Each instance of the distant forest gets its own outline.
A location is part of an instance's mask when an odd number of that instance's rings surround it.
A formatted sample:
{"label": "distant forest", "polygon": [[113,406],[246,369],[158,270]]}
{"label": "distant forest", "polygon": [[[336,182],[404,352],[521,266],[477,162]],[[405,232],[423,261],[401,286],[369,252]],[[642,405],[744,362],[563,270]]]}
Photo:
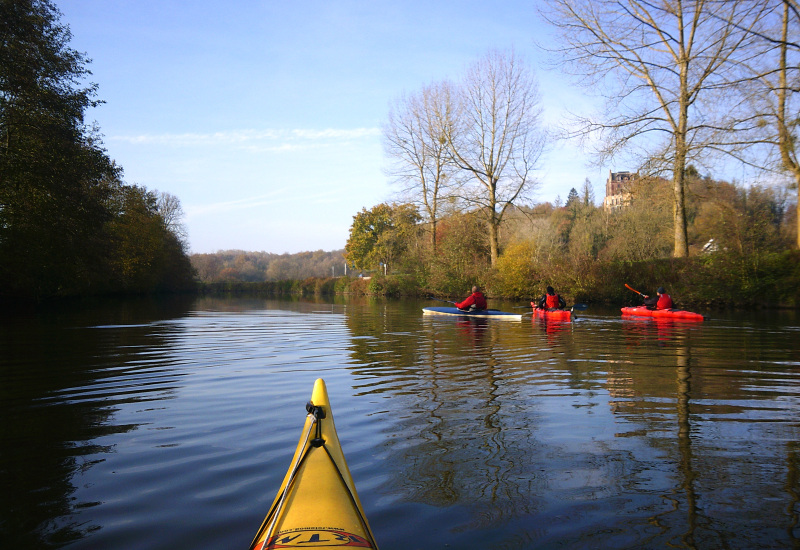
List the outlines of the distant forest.
{"label": "distant forest", "polygon": [[[290,254],[277,254],[265,252],[248,252],[240,250],[229,250],[203,254],[192,254],[190,260],[200,282],[236,281],[247,282],[256,282],[294,280],[301,280],[313,277],[329,277],[345,275],[344,249],[328,252],[320,250]],[[356,275],[360,273],[348,270],[348,275]]]}

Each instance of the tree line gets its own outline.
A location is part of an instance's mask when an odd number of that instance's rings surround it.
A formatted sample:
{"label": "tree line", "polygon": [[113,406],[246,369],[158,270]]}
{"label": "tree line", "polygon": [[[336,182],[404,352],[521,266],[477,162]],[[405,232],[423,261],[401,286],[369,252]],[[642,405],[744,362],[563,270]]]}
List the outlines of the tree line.
{"label": "tree line", "polygon": [[190,258],[199,281],[204,283],[217,282],[268,282],[291,280],[301,280],[314,277],[321,278],[343,276],[346,270],[344,261],[343,250],[333,251],[311,251],[292,254],[278,254],[263,252],[251,252],[239,250],[227,250],[214,253],[192,254]]}
{"label": "tree line", "polygon": [[[646,180],[671,182],[672,256],[687,257],[690,252],[690,226],[689,165],[707,173],[731,162],[757,170],[762,178],[787,181],[800,194],[800,167],[797,156],[800,98],[800,9],[796,0],[732,0],[728,2],[613,0],[558,0],[540,3],[540,16],[556,30],[557,40],[542,46],[556,66],[605,101],[603,110],[586,115],[572,115],[561,127],[545,128],[541,118],[541,100],[533,70],[514,52],[491,51],[470,65],[459,79],[438,81],[397,99],[390,112],[383,133],[390,174],[400,187],[400,202],[416,205],[435,250],[443,207],[469,211],[485,220],[485,237],[493,267],[499,259],[499,230],[512,207],[529,208],[536,185],[535,176],[547,147],[561,139],[582,139],[600,165],[621,159]],[[795,229],[794,243],[800,247],[800,231]]]}
{"label": "tree line", "polygon": [[[474,283],[484,287],[491,296],[524,299],[541,295],[548,284],[575,301],[629,302],[637,298],[625,290],[622,283],[638,284],[651,291],[663,284],[680,296],[683,304],[740,304],[764,303],[800,306],[800,253],[792,248],[797,209],[785,187],[745,186],[700,175],[693,166],[687,167],[687,196],[691,199],[687,211],[690,258],[672,258],[672,181],[660,178],[634,178],[624,190],[625,204],[612,210],[596,205],[590,180],[570,189],[566,200],[509,209],[500,239],[501,255],[492,266],[485,217],[455,208],[444,209],[436,227],[435,249],[428,227],[411,203],[384,203],[356,214],[346,249],[348,262],[376,266],[376,276],[369,283],[353,282],[367,294],[462,296]],[[380,276],[377,266],[390,260],[387,277]]]}
{"label": "tree line", "polygon": [[185,290],[193,286],[193,273],[186,251],[185,235],[179,221],[182,213],[178,197],[127,184],[122,180],[123,170],[108,157],[97,126],[85,124],[86,109],[98,105],[96,85],[85,82],[90,74],[87,56],[70,48],[71,31],[60,22],[61,13],[50,0],[1,0],[0,5],[0,300],[40,300],[52,297],[85,294]]}

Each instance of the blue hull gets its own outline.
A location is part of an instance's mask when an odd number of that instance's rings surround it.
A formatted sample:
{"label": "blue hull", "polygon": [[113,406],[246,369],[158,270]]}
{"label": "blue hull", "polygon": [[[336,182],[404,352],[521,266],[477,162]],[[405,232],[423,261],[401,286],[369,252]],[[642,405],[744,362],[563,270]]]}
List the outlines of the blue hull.
{"label": "blue hull", "polygon": [[464,311],[454,307],[425,307],[422,314],[429,315],[444,315],[466,317],[487,318],[513,320],[522,320],[523,314],[510,313],[497,310]]}

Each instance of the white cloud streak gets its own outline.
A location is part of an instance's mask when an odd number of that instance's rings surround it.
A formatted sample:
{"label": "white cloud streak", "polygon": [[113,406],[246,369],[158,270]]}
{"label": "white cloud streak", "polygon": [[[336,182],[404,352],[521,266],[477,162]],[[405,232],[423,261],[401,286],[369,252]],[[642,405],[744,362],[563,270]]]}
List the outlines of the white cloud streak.
{"label": "white cloud streak", "polygon": [[212,146],[224,145],[274,151],[278,152],[326,145],[332,142],[353,141],[365,139],[374,139],[380,135],[380,128],[334,129],[276,129],[258,130],[248,129],[220,132],[198,133],[175,133],[128,135],[117,135],[109,137],[110,141],[126,142],[135,145],[165,145],[177,147]]}
{"label": "white cloud streak", "polygon": [[285,188],[272,193],[228,201],[199,205],[184,206],[187,220],[206,215],[264,207],[294,201],[301,201],[305,203],[335,203],[340,194],[336,191],[325,191],[310,195],[291,193]]}

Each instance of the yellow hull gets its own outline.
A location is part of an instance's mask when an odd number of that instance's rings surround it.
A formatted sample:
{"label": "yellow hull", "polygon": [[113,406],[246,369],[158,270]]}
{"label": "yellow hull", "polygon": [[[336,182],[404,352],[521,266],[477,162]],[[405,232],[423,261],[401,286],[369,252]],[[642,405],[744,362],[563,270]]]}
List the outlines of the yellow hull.
{"label": "yellow hull", "polygon": [[335,549],[348,548],[377,548],[339,442],[325,384],[322,379],[316,379],[303,431],[291,464],[275,499],[251,546],[251,550],[261,550],[291,548]]}

